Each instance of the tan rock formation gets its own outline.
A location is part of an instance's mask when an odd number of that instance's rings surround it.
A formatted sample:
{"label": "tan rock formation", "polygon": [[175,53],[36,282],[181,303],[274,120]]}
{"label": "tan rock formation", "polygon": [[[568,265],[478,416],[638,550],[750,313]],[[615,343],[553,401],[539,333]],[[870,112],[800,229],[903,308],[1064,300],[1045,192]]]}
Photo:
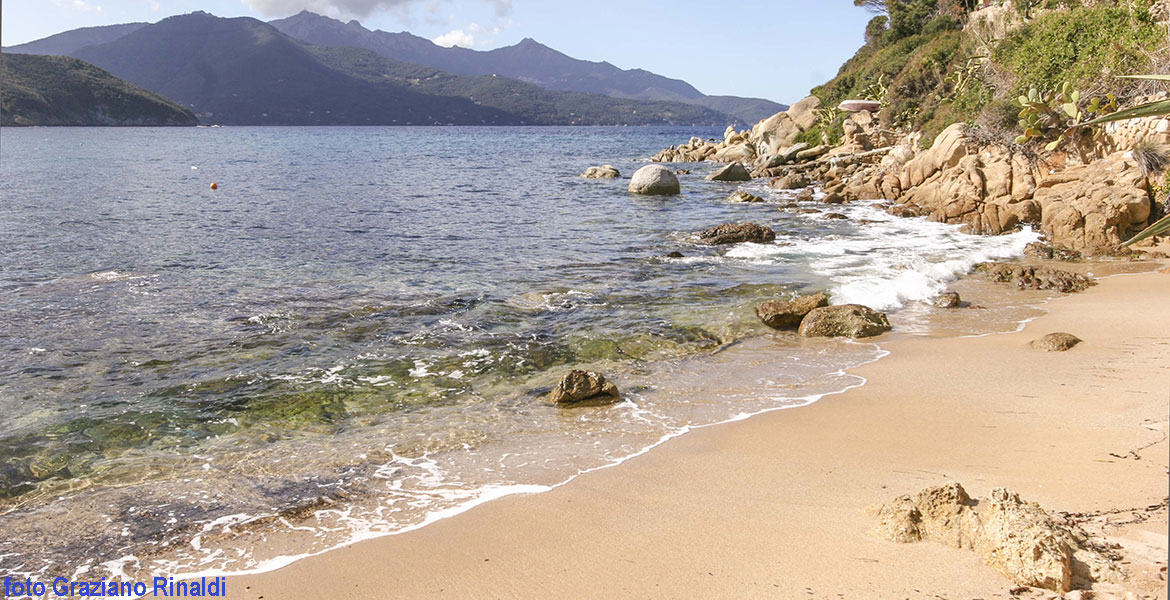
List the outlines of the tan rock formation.
{"label": "tan rock formation", "polygon": [[1084,251],[1091,255],[1111,250],[1133,234],[1141,230],[1150,216],[1152,206],[1148,195],[1145,175],[1126,153],[1120,152],[1088,165],[1076,166],[1041,180],[1035,193],[1035,200],[1040,204],[1042,212],[1042,229],[1054,246]]}
{"label": "tan rock formation", "polygon": [[817,117],[816,110],[820,108],[822,102],[814,96],[810,96],[794,104],[786,111],[778,113],[756,124],[751,130],[749,140],[765,155],[777,154],[781,149],[792,145],[797,135],[815,125]]}
{"label": "tan rock formation", "polygon": [[1060,332],[1046,335],[1030,343],[1032,348],[1049,352],[1063,352],[1069,350],[1081,342],[1082,340],[1071,334]]}
{"label": "tan rock formation", "polygon": [[1063,593],[1071,590],[1074,584],[1086,584],[1098,581],[1119,581],[1123,575],[1112,556],[1095,549],[1083,532],[1060,524],[1037,504],[1024,501],[1015,493],[1001,488],[993,490],[989,499],[979,502],[972,500],[959,484],[952,482],[914,494],[900,497],[889,504],[870,508],[870,512],[879,519],[871,534],[903,544],[926,540],[978,552],[984,562],[1018,585],[1042,588]]}
{"label": "tan rock formation", "polygon": [[[1151,210],[1145,175],[1128,153],[1118,152],[1103,159],[1042,176],[1042,169],[1021,155],[993,146],[978,149],[966,135],[964,124],[950,126],[938,136],[931,148],[906,161],[895,177],[877,174],[864,181],[856,181],[851,184],[854,194],[876,193],[901,205],[900,213],[927,215],[934,221],[964,225],[964,231],[977,234],[998,234],[1012,229],[1022,223],[1038,223],[1053,246],[1097,254],[1107,253],[1146,224]],[[897,152],[903,159],[910,153],[908,149]],[[892,158],[889,165],[895,165],[898,158]]]}

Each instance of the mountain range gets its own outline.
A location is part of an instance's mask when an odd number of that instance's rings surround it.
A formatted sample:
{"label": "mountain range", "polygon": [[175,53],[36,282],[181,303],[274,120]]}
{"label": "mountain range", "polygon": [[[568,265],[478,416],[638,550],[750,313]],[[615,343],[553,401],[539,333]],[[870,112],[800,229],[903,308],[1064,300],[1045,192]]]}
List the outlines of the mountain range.
{"label": "mountain range", "polygon": [[412,34],[368,30],[355,21],[347,23],[307,12],[266,24],[251,18],[224,19],[198,12],[166,19],[155,24],[138,23],[78,29],[4,49],[8,53],[68,55],[88,61],[134,83],[191,107],[204,122],[230,124],[576,124],[580,125],[643,124],[720,125],[736,122],[752,122],[786,108],[766,100],[704,95],[688,83],[637,69],[623,70],[609,64],[576,60],[532,40],[491,51],[445,48]]}
{"label": "mountain range", "polygon": [[271,21],[272,26],[293,37],[316,45],[361,47],[395,60],[426,65],[452,74],[467,75],[496,75],[518,79],[551,90],[597,93],[616,98],[680,102],[705,107],[734,116],[747,123],[754,123],[788,108],[769,100],[728,96],[707,96],[685,81],[669,78],[640,69],[623,70],[607,62],[593,62],[572,58],[528,37],[514,45],[488,51],[439,46],[427,39],[407,32],[392,33],[379,30],[369,30],[356,21],[344,22],[307,11],[303,11],[291,17]]}

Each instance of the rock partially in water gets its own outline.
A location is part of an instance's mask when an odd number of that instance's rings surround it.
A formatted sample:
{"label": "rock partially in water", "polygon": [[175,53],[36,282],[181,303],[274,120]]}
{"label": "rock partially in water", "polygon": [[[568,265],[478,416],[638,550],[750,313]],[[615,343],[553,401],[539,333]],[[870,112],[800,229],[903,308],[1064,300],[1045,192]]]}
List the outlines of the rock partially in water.
{"label": "rock partially in water", "polygon": [[700,242],[709,245],[717,245],[747,242],[762,243],[769,243],[774,241],[776,236],[772,229],[755,223],[727,223],[709,228],[699,233],[698,237]]}
{"label": "rock partially in water", "polygon": [[933,541],[957,548],[973,550],[980,554],[984,562],[1017,584],[1060,592],[1068,592],[1075,583],[1117,580],[1121,576],[1115,565],[1115,557],[1103,553],[1083,532],[1058,523],[1038,505],[1021,500],[1018,494],[1002,488],[992,490],[990,499],[980,502],[971,499],[960,484],[951,482],[940,486],[926,489],[916,494],[902,496],[888,504],[870,508],[869,512],[879,519],[871,534],[881,538],[902,543]]}
{"label": "rock partially in water", "polygon": [[764,202],[763,198],[742,190],[740,190],[733,193],[728,199],[729,202],[736,203],[759,203]]}
{"label": "rock partially in water", "polygon": [[799,329],[800,334],[806,337],[843,337],[858,338],[875,336],[891,330],[891,326],[885,314],[857,304],[844,305],[815,308],[806,315],[801,322]]}
{"label": "rock partially in water", "polygon": [[742,164],[735,162],[728,165],[708,175],[706,179],[711,181],[732,182],[747,181],[751,181],[751,175]]}
{"label": "rock partially in water", "polygon": [[810,202],[815,200],[815,194],[811,188],[804,188],[796,197],[796,201],[806,202]]}
{"label": "rock partially in water", "polygon": [[1046,290],[1054,290],[1064,293],[1079,292],[1097,284],[1093,278],[1077,273],[1049,268],[1007,263],[981,263],[975,267],[977,271],[987,273],[993,280],[1006,283],[1013,282],[1021,289]]}
{"label": "rock partially in water", "polygon": [[637,170],[631,179],[628,188],[629,192],[646,195],[673,195],[682,192],[677,176],[669,169],[661,165],[648,165]]}
{"label": "rock partially in water", "polygon": [[961,303],[961,297],[957,292],[949,291],[941,294],[933,299],[933,305],[938,308],[943,308],[947,309],[960,307]]}
{"label": "rock partially in water", "polygon": [[790,301],[776,300],[763,303],[757,306],[756,313],[766,326],[776,329],[797,329],[806,315],[815,308],[828,306],[829,296],[824,293],[817,294],[800,297]]}
{"label": "rock partially in water", "polygon": [[827,194],[821,201],[827,204],[841,204],[845,203],[845,198],[840,194],[835,192],[831,192]]}
{"label": "rock partially in water", "polygon": [[1031,242],[1025,246],[1024,255],[1044,259],[1054,259],[1054,251],[1052,247],[1041,242]]}
{"label": "rock partially in water", "polygon": [[620,172],[614,167],[610,165],[599,166],[590,167],[580,176],[584,178],[595,179],[611,179],[620,177]]}
{"label": "rock partially in water", "polygon": [[566,406],[597,405],[614,403],[620,401],[621,397],[618,388],[600,373],[578,370],[572,370],[567,374],[548,396],[549,400],[557,405]]}
{"label": "rock partially in water", "polygon": [[1030,343],[1032,348],[1049,352],[1063,352],[1071,349],[1083,341],[1070,333],[1058,332],[1046,335]]}
{"label": "rock partially in water", "polygon": [[849,216],[839,213],[825,213],[824,218],[832,220],[847,220]]}

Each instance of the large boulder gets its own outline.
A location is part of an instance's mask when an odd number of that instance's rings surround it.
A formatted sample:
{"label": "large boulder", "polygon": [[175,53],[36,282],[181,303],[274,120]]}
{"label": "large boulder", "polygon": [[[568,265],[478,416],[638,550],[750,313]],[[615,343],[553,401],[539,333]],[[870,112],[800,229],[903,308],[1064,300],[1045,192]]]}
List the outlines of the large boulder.
{"label": "large boulder", "polygon": [[815,308],[804,317],[800,324],[799,333],[806,337],[846,337],[857,338],[877,336],[892,329],[886,315],[861,305],[853,304]]}
{"label": "large boulder", "polygon": [[1151,215],[1152,206],[1148,194],[1145,174],[1127,152],[1119,152],[1087,165],[1076,166],[1050,176],[1040,181],[1033,197],[1042,210],[1042,229],[1053,246],[1073,249],[1089,254],[1109,253],[1130,236],[1143,228]]}
{"label": "large boulder", "polygon": [[762,243],[769,243],[775,240],[775,232],[770,228],[754,223],[726,223],[706,229],[697,235],[700,242],[709,245],[717,245],[747,242]]}
{"label": "large boulder", "polygon": [[557,405],[568,406],[610,404],[619,401],[621,397],[618,388],[599,373],[578,370],[574,370],[566,374],[560,382],[548,396],[549,400]]}
{"label": "large boulder", "polygon": [[742,162],[750,164],[756,159],[757,155],[755,147],[751,144],[747,142],[738,143],[724,146],[715,151],[711,157],[714,160],[720,162]]}
{"label": "large boulder", "polygon": [[763,303],[757,306],[756,313],[766,326],[776,329],[797,329],[806,315],[814,309],[827,306],[829,302],[829,297],[825,292],[801,297],[792,300],[776,300]]}
{"label": "large boulder", "polygon": [[580,176],[584,178],[595,179],[605,179],[620,178],[620,172],[614,167],[610,165],[599,166],[590,167]]}
{"label": "large boulder", "polygon": [[764,154],[778,154],[781,149],[792,145],[799,134],[811,128],[817,121],[817,110],[821,105],[821,101],[816,96],[810,96],[798,102],[785,111],[778,113],[756,124],[752,129],[749,135],[750,141]]}
{"label": "large boulder", "polygon": [[809,96],[790,106],[790,108],[786,111],[794,123],[801,131],[805,131],[813,127],[816,123],[818,119],[817,111],[821,108],[821,100],[815,96]]}
{"label": "large boulder", "polygon": [[956,123],[946,128],[937,136],[930,149],[920,154],[906,163],[900,175],[901,189],[906,190],[921,184],[929,178],[943,169],[957,165],[960,159],[968,153],[968,147],[972,144],[966,134],[966,123]]}
{"label": "large boulder", "polygon": [[751,181],[751,175],[741,163],[736,162],[728,165],[708,175],[706,179],[712,181],[730,182]]}
{"label": "large boulder", "polygon": [[628,186],[628,192],[649,195],[668,195],[679,194],[681,190],[678,178],[671,170],[661,165],[647,165],[635,172]]}

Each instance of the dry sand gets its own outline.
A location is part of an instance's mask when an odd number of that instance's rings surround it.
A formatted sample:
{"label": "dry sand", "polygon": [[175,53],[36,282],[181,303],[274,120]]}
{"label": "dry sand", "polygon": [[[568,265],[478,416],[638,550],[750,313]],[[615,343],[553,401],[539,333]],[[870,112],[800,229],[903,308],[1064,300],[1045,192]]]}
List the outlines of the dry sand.
{"label": "dry sand", "polygon": [[[231,597],[253,599],[360,598],[1007,598],[1013,585],[969,552],[930,543],[896,544],[867,535],[874,522],[864,507],[950,480],[960,481],[973,496],[986,496],[993,487],[1008,487],[1049,510],[1097,514],[1088,524],[1121,545],[1131,576],[1125,588],[1140,597],[1166,598],[1167,415],[1170,404],[1170,272],[1112,277],[1086,292],[1051,302],[1049,314],[1030,323],[1022,332],[977,338],[903,339],[886,344],[892,356],[853,371],[869,379],[867,385],[804,408],[774,412],[740,422],[697,430],[617,467],[590,473],[548,493],[500,499],[411,533],[364,542],[298,562],[275,572],[230,579]],[[1046,353],[1029,348],[1028,341],[1057,330],[1071,332],[1086,341],[1067,353]]]}

